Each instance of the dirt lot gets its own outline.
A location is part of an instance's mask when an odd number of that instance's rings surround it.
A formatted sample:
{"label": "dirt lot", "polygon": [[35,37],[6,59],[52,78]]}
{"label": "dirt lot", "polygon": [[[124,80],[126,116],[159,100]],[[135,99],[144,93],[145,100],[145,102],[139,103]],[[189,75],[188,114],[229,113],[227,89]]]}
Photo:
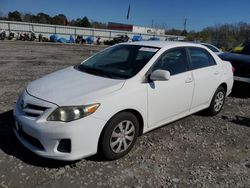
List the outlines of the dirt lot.
{"label": "dirt lot", "polygon": [[33,42],[0,41],[0,187],[108,187],[250,187],[250,86],[237,86],[232,95],[227,98],[223,111],[215,117],[209,117],[201,113],[193,115],[148,133],[139,138],[133,150],[125,157],[116,161],[103,161],[96,157],[92,157],[71,163],[68,163],[45,159],[32,154],[17,141],[11,129],[13,122],[12,113],[13,105],[22,89],[31,81],[56,70],[79,63],[86,57],[102,48],[102,47],[70,45],[49,44],[31,43]]}

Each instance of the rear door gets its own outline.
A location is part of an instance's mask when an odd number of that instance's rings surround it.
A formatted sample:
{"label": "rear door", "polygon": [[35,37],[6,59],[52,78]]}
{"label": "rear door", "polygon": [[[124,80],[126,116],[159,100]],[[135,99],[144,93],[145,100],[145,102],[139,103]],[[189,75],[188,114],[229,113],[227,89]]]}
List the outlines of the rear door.
{"label": "rear door", "polygon": [[188,49],[189,53],[192,71],[195,85],[194,90],[193,99],[192,103],[191,108],[194,111],[201,109],[205,107],[209,104],[212,97],[215,91],[219,85],[222,72],[221,70],[212,56],[208,51],[202,48],[196,47],[189,47]]}

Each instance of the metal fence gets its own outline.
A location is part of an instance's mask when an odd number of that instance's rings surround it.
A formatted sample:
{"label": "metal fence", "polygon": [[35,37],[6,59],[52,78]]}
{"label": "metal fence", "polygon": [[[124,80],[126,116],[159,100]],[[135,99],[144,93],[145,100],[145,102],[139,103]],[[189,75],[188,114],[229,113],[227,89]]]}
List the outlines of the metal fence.
{"label": "metal fence", "polygon": [[125,34],[129,36],[131,38],[135,35],[141,35],[143,39],[143,40],[147,40],[152,37],[156,37],[160,39],[161,40],[184,40],[185,36],[163,35],[157,35],[151,34],[137,33],[122,31],[113,30],[101,29],[90,28],[80,27],[66,26],[54,25],[44,24],[32,23],[22,22],[8,21],[0,20],[0,30],[2,29],[6,30],[7,34],[8,35],[10,31],[15,32],[27,32],[32,31],[36,33],[36,35],[41,34],[45,37],[49,37],[52,34],[57,34],[61,37],[66,37],[64,38],[69,39],[70,34],[71,35],[75,37],[78,35],[81,35],[85,37],[90,36],[97,37],[97,36],[101,37],[102,40],[110,40],[114,37],[119,34]]}

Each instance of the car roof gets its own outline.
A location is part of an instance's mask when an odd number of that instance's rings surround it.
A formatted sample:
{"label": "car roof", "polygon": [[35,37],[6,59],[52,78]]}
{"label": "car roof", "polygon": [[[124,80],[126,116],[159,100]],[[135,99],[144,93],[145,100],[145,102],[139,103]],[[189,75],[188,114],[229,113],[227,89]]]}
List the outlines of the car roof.
{"label": "car roof", "polygon": [[202,42],[202,43],[199,44],[208,45],[215,46],[209,43],[207,43]]}
{"label": "car roof", "polygon": [[209,43],[201,43],[199,44],[211,46],[219,50],[218,47]]}
{"label": "car roof", "polygon": [[[217,52],[221,52],[223,51],[216,46],[209,43],[201,43],[201,44],[206,46],[210,46],[216,49],[217,50],[219,51]],[[213,50],[212,49],[212,51],[213,51]]]}
{"label": "car roof", "polygon": [[189,42],[173,41],[140,41],[136,42],[132,42],[122,43],[125,44],[147,46],[162,48],[166,48],[181,47],[188,47],[186,46],[195,47],[200,47],[204,48],[204,46],[199,44]]}

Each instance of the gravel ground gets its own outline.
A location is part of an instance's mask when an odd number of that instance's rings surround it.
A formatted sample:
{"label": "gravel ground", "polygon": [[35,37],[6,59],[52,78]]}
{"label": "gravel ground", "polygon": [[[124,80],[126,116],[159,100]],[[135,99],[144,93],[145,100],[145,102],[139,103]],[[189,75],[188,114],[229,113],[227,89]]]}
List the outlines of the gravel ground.
{"label": "gravel ground", "polygon": [[223,111],[215,117],[209,117],[201,113],[195,114],[150,132],[140,137],[131,152],[123,158],[115,161],[103,161],[96,156],[69,163],[45,159],[35,155],[23,147],[16,139],[11,129],[13,122],[12,111],[14,103],[22,89],[31,81],[56,70],[79,63],[88,56],[104,47],[89,46],[67,45],[11,41],[0,41],[0,187],[62,187],[182,187],[250,187],[250,86],[236,85],[232,94],[227,98]]}

